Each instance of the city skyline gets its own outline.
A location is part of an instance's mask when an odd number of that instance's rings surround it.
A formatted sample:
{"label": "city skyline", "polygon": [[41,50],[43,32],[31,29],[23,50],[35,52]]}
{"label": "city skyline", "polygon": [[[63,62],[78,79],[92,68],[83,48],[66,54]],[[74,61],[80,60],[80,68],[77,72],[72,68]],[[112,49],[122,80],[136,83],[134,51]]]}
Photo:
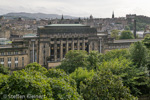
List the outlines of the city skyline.
{"label": "city skyline", "polygon": [[110,18],[112,15],[113,10],[115,14],[115,17],[125,17],[126,14],[134,14],[141,15],[150,16],[150,9],[149,5],[148,5],[150,1],[146,0],[141,1],[139,0],[131,0],[133,1],[127,0],[121,0],[123,1],[117,0],[96,0],[92,1],[84,0],[75,0],[77,1],[71,0],[31,0],[33,1],[25,0],[6,0],[4,1],[0,0],[1,1],[0,6],[0,15],[1,15],[12,12],[18,12],[37,13],[42,13],[51,14],[68,15],[78,17],[88,17],[91,15],[96,18]]}

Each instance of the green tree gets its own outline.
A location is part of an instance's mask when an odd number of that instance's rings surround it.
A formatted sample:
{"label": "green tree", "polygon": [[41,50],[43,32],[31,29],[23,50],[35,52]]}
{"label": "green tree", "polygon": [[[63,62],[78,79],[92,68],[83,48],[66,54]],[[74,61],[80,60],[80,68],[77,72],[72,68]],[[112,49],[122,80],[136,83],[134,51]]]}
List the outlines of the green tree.
{"label": "green tree", "polygon": [[50,68],[46,74],[47,77],[52,78],[59,78],[62,77],[60,78],[67,76],[67,75],[64,70],[60,69],[58,69],[52,68],[51,70]]}
{"label": "green tree", "polygon": [[120,39],[133,39],[134,37],[132,32],[128,30],[124,30],[126,31],[122,31],[120,37]]}
{"label": "green tree", "polygon": [[88,56],[87,59],[88,63],[88,67],[86,68],[91,69],[92,69],[96,70],[100,64],[102,58],[102,54],[98,53],[100,52],[95,51],[91,51]]}
{"label": "green tree", "polygon": [[130,46],[129,50],[130,56],[134,63],[135,64],[139,67],[141,66],[145,66],[147,61],[148,54],[148,50],[147,49],[142,42],[136,42]]}
{"label": "green tree", "polygon": [[122,57],[129,58],[129,53],[128,49],[122,49],[118,50],[120,49],[117,49],[109,51],[102,55],[102,57],[101,62],[106,61],[112,60],[113,59]]}
{"label": "green tree", "polygon": [[82,98],[78,93],[76,89],[72,87],[69,83],[64,80],[62,80],[58,78],[51,78],[53,79],[49,82],[52,88],[53,94],[53,96],[54,100],[82,100]]}
{"label": "green tree", "polygon": [[8,67],[4,67],[4,66],[0,64],[0,73],[5,74],[9,74],[9,68]]}
{"label": "green tree", "polygon": [[79,87],[81,82],[83,82],[83,83],[88,79],[94,78],[93,77],[95,72],[92,70],[89,71],[85,68],[80,67],[78,68],[74,71],[74,72],[70,74],[70,77],[76,81],[77,83],[78,93],[80,91]]}
{"label": "green tree", "polygon": [[36,71],[43,73],[43,74],[47,72],[47,69],[46,68],[41,66],[41,65],[36,62],[29,64],[25,67],[25,70],[29,72]]}
{"label": "green tree", "polygon": [[124,86],[123,85],[122,81],[120,77],[112,74],[110,71],[106,71],[102,70],[98,72],[96,72],[98,73],[94,75],[92,79],[87,80],[86,83],[81,83],[80,87],[81,93],[84,99],[85,100],[131,100],[136,98],[134,97],[130,94],[130,93],[129,89]]}
{"label": "green tree", "polygon": [[121,58],[116,58],[109,61],[104,61],[99,68],[99,71],[103,70],[107,71],[111,71],[113,74],[114,75],[120,76],[122,78],[123,82],[124,85],[130,88],[132,94],[136,96],[137,96],[143,93],[144,95],[147,91],[148,94],[148,78],[147,80],[148,76],[148,71],[146,67],[142,67],[138,68],[132,64],[134,63],[129,59],[123,58],[123,57]]}
{"label": "green tree", "polygon": [[116,39],[117,41],[119,38],[119,32],[121,31],[117,30],[112,30],[111,33],[111,37]]}
{"label": "green tree", "polygon": [[87,65],[87,56],[88,56],[86,51],[80,50],[72,50],[70,51],[65,55],[65,59],[61,62],[61,66],[60,64],[57,68],[63,69],[66,73],[70,73],[74,72],[76,68],[81,67],[86,67]]}
{"label": "green tree", "polygon": [[[4,87],[0,88],[0,92],[2,92],[1,96],[1,98],[3,94],[12,95],[17,95],[15,94],[24,95],[26,96],[30,94],[31,95],[40,95],[44,96],[41,98],[46,99],[52,99],[52,89],[50,85],[51,84],[48,84],[49,79],[45,76],[39,72],[35,71],[31,72],[30,73],[25,71],[26,70],[22,70],[14,72],[13,73],[8,79],[6,84],[6,81],[5,83],[4,81],[3,86]],[[12,99],[10,98],[9,100],[13,100],[13,97]],[[34,100],[36,99],[35,97]]]}
{"label": "green tree", "polygon": [[[34,63],[26,66],[26,68],[18,71],[14,71],[10,76],[6,75],[0,74],[0,97],[3,97],[3,94],[12,95],[18,95],[16,94],[28,96],[29,94],[32,95],[40,95],[42,100],[78,100],[82,100],[82,97],[78,94],[76,86],[76,82],[63,71],[58,69],[52,69],[48,71],[46,71],[45,68],[36,63]],[[31,100],[37,100],[40,98],[34,98]],[[1,100],[6,100],[7,98],[1,98]],[[15,100],[12,98],[8,98],[10,100]],[[26,100],[30,99],[26,97],[25,100]],[[45,74],[44,70],[45,71],[47,72]]]}
{"label": "green tree", "polygon": [[125,30],[130,30],[130,27],[129,26],[125,26]]}
{"label": "green tree", "polygon": [[54,69],[49,69],[47,73],[46,74],[47,77],[50,78],[58,78],[65,81],[71,85],[72,87],[76,88],[76,83],[74,79],[73,79],[68,75],[67,75],[65,71],[61,69],[56,69],[52,68]]}
{"label": "green tree", "polygon": [[142,40],[142,41],[147,48],[150,49],[150,34],[146,34],[144,38],[144,40]]}
{"label": "green tree", "polygon": [[7,75],[0,73],[0,98],[3,93],[1,90],[5,85],[6,84],[7,84],[9,76],[10,75]]}
{"label": "green tree", "polygon": [[52,79],[49,81],[49,84],[52,86],[53,98],[57,100],[75,100],[82,99],[82,97],[78,94],[76,86],[76,83],[74,79],[73,79],[68,75],[61,69],[56,69],[52,68],[54,69],[49,69],[47,73],[46,74],[47,77]]}

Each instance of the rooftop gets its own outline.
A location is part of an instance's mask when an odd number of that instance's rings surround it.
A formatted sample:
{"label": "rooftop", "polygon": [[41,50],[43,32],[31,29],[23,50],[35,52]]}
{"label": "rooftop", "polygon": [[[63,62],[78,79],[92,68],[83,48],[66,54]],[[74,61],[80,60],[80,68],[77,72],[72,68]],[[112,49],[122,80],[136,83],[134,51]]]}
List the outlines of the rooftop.
{"label": "rooftop", "polygon": [[131,42],[131,43],[141,41],[143,39],[124,39],[120,40],[115,40],[114,43],[120,43]]}
{"label": "rooftop", "polygon": [[52,24],[48,25],[45,26],[85,26],[87,25],[79,24]]}
{"label": "rooftop", "polygon": [[25,34],[27,35],[23,35],[23,37],[37,37],[36,34]]}

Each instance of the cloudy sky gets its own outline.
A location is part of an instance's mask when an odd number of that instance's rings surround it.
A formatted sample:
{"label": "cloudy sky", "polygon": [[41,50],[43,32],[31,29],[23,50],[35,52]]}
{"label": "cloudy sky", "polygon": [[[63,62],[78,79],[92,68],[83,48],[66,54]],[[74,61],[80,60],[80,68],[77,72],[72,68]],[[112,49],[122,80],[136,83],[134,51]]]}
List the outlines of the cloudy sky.
{"label": "cloudy sky", "polygon": [[42,12],[40,13],[55,14],[61,14],[74,16],[81,17],[87,17],[91,15],[92,13],[93,17],[101,18],[110,17],[111,17],[113,10],[115,13],[115,17],[125,17],[126,14],[133,14],[150,16],[150,0],[0,0],[0,15],[5,14],[11,12],[24,12],[35,13]]}

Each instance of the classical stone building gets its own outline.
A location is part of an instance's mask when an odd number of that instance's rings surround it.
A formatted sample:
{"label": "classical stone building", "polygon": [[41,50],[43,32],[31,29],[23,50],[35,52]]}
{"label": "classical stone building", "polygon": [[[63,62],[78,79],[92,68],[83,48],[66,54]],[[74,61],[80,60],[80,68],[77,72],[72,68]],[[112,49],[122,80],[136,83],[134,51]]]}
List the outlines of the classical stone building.
{"label": "classical stone building", "polygon": [[[9,66],[10,60],[8,59],[12,59],[11,62],[15,63],[15,57],[18,57],[20,61],[17,62],[22,62],[20,57],[24,57],[26,62],[24,65],[34,62],[37,62],[43,66],[47,66],[48,62],[49,64],[49,66],[52,67],[59,63],[63,59],[66,53],[70,50],[85,50],[88,52],[92,51],[90,50],[95,50],[100,52],[100,39],[97,35],[97,32],[95,28],[91,28],[90,26],[86,26],[81,24],[50,24],[50,25],[38,27],[37,37],[31,37],[16,39],[13,41],[12,46],[9,50],[11,51],[7,51],[8,48],[6,48],[0,49],[0,52],[5,52],[5,54],[4,56],[0,56],[1,59],[3,59],[5,55],[6,56],[5,61],[2,61],[1,64],[6,63],[3,65],[8,66]],[[14,55],[10,57],[9,55],[6,55],[9,52],[15,52],[15,51],[12,50],[16,50],[16,52],[21,52],[23,52],[18,54],[20,55]],[[11,64],[12,67],[10,68],[14,68],[15,64]],[[9,63],[7,62],[8,60],[9,62]],[[19,66],[22,67],[24,66]]]}
{"label": "classical stone building", "polygon": [[70,50],[85,50],[89,52],[93,50],[103,53],[109,50],[115,49],[128,48],[132,42],[141,41],[137,39],[127,40],[115,40],[112,38],[108,38],[108,33],[98,33],[96,28],[91,28],[90,26],[86,26],[81,24],[49,24],[51,25],[42,26],[38,27],[37,36],[29,37],[25,37],[13,40],[12,45],[8,47],[6,47],[0,48],[0,64],[3,64],[4,66],[8,66],[12,69],[17,68],[22,68],[26,65],[30,63],[37,62],[43,66],[52,67],[57,66],[62,61],[65,56],[66,53]]}

